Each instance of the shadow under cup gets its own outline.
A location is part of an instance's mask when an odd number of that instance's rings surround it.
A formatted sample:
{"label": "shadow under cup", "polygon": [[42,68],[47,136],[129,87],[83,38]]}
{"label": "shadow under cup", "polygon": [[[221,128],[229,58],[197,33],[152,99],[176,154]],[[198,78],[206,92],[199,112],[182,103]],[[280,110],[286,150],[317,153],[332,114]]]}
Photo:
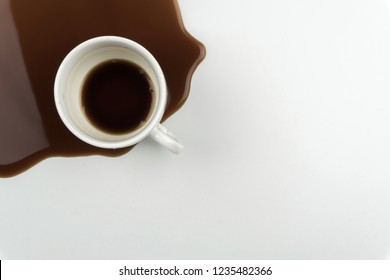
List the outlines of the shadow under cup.
{"label": "shadow under cup", "polygon": [[[102,148],[121,148],[131,146],[138,143],[150,134],[156,127],[162,119],[165,109],[167,97],[167,88],[165,79],[160,66],[156,60],[144,47],[133,41],[124,38],[111,36],[105,36],[92,39],[81,44],[70,52],[61,65],[57,73],[55,84],[55,101],[58,113],[66,126],[73,134],[83,141],[94,146]],[[145,72],[147,78],[148,77],[153,88],[152,97],[152,102],[149,113],[142,125],[132,131],[122,134],[114,134],[101,130],[92,123],[86,115],[82,102],[82,93],[84,82],[93,69],[105,62],[115,60],[127,61],[136,65]]]}

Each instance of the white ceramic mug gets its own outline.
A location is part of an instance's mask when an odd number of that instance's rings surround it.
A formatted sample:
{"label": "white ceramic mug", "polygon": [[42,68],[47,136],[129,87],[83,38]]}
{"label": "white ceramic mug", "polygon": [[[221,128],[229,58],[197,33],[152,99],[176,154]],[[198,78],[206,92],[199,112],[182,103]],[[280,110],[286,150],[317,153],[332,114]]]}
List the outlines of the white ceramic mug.
{"label": "white ceramic mug", "polygon": [[[59,68],[56,76],[54,88],[55,104],[58,112],[65,126],[77,137],[83,141],[91,145],[102,148],[114,149],[128,147],[136,144],[149,136],[162,145],[174,153],[178,154],[182,151],[183,147],[176,137],[160,124],[162,118],[165,111],[167,99],[167,87],[165,78],[162,70],[159,64],[149,51],[139,44],[135,42],[125,38],[113,36],[104,36],[91,39],[82,43],[71,51],[66,57]],[[150,78],[154,88],[154,95],[153,102],[149,116],[142,126],[131,132],[118,135],[114,134],[110,134],[99,129],[90,122],[82,107],[82,90],[84,81],[90,72],[99,64],[115,59],[128,61],[136,64],[145,71]]]}

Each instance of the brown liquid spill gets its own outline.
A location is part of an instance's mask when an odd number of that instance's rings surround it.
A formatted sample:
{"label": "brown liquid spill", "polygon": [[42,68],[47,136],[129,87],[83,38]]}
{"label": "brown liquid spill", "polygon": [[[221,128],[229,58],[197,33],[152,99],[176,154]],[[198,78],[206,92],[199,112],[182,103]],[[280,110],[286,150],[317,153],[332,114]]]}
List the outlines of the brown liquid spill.
{"label": "brown liquid spill", "polygon": [[156,57],[166,76],[169,93],[167,108],[164,117],[164,121],[182,107],[188,96],[191,77],[196,67],[205,56],[205,49],[201,43],[188,34],[183,25],[176,0],[69,0],[65,1],[39,0],[28,1],[22,0],[0,0],[0,177],[10,177],[20,173],[46,158],[56,156],[71,157],[92,155],[119,156],[128,152],[131,148],[112,150],[96,148],[80,141],[68,131],[59,118],[54,104],[53,89],[56,72],[63,59],[73,48],[82,42],[97,36],[114,35],[129,38],[143,45]]}

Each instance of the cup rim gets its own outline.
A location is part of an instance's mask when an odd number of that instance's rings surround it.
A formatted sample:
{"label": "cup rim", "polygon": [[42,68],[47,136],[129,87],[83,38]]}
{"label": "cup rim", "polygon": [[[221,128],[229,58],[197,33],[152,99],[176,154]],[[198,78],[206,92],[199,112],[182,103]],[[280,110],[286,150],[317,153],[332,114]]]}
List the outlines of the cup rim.
{"label": "cup rim", "polygon": [[[100,36],[84,41],[69,52],[62,62],[57,72],[54,85],[54,96],[56,109],[62,121],[65,125],[76,137],[85,142],[96,147],[110,149],[115,149],[129,147],[138,143],[148,136],[157,126],[160,122],[164,114],[167,101],[167,87],[165,77],[160,65],[153,55],[144,47],[135,41],[126,38],[115,36]],[[60,81],[65,69],[70,63],[70,62],[79,52],[92,45],[96,44],[104,42],[108,46],[113,43],[117,43],[129,46],[136,50],[136,52],[146,59],[153,69],[156,75],[159,85],[160,91],[155,112],[146,126],[138,133],[124,140],[112,141],[105,141],[98,139],[96,139],[88,135],[67,118],[64,112],[66,106],[62,106],[61,95],[63,89],[61,88]]]}

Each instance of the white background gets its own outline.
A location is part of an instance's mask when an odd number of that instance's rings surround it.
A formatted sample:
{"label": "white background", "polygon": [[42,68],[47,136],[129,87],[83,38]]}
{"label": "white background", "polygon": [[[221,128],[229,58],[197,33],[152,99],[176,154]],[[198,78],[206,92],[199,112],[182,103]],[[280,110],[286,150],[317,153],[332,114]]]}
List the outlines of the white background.
{"label": "white background", "polygon": [[390,1],[380,0],[296,0],[180,0],[185,25],[191,33],[207,46],[207,57],[195,73],[189,100],[183,108],[166,123],[185,143],[185,152],[179,156],[172,155],[149,140],[141,144],[132,152],[120,158],[95,157],[71,159],[56,158],[47,160],[18,177],[0,180],[0,258],[79,259],[357,259],[390,259]]}

